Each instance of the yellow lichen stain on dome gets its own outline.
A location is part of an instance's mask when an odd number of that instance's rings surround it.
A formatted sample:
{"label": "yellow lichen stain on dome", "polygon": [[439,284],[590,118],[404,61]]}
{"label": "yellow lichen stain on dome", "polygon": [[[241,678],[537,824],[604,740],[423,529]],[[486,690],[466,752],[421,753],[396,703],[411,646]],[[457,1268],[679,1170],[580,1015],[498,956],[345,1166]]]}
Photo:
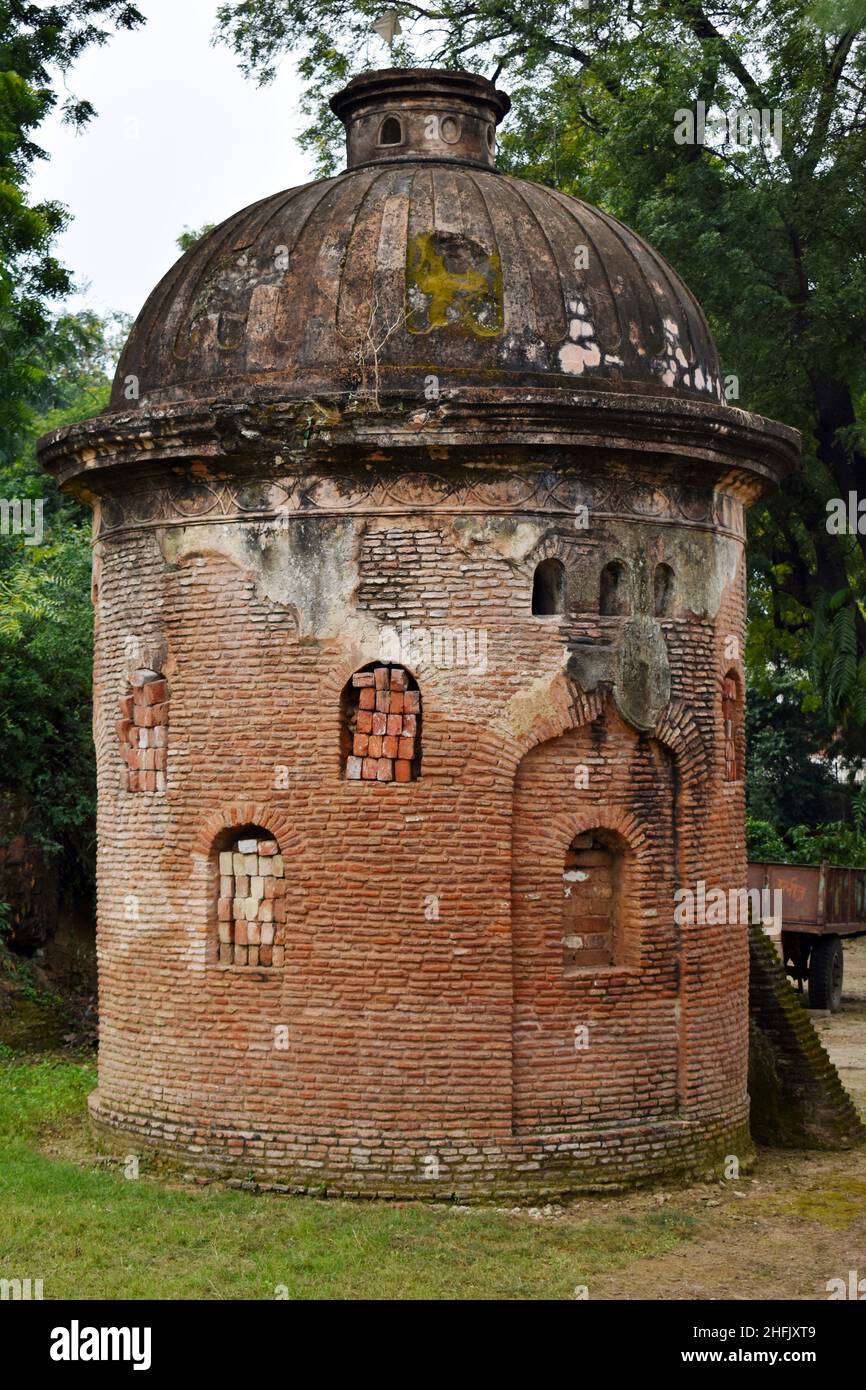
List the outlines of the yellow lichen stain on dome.
{"label": "yellow lichen stain on dome", "polygon": [[407,327],[411,333],[427,333],[439,328],[451,327],[481,337],[494,337],[502,332],[504,319],[501,260],[498,253],[489,251],[463,234],[434,232],[414,236],[408,240],[406,269]]}

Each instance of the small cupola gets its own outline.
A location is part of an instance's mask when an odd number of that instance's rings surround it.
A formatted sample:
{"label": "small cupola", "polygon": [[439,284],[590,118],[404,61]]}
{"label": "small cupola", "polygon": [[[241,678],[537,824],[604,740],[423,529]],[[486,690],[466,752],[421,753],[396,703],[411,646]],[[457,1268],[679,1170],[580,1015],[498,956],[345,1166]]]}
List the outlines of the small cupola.
{"label": "small cupola", "polygon": [[406,160],[448,160],[490,168],[496,165],[496,128],[510,108],[509,98],[484,77],[464,72],[430,69],[388,69],[365,74],[354,79],[330,101],[331,108],[345,124],[347,135],[347,168]]}

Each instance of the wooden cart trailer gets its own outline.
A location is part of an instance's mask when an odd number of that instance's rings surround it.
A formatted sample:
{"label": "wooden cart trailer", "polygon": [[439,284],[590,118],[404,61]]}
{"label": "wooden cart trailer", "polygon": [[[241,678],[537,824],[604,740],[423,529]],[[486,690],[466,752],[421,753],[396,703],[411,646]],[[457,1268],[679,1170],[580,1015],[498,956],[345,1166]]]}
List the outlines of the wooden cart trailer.
{"label": "wooden cart trailer", "polygon": [[781,945],[786,971],[796,980],[801,993],[807,981],[809,1007],[838,1011],[841,1003],[843,976],[842,938],[866,935],[866,868],[844,868],[826,864],[806,865],[771,862],[749,862],[749,889],[769,890],[769,903],[781,903]]}

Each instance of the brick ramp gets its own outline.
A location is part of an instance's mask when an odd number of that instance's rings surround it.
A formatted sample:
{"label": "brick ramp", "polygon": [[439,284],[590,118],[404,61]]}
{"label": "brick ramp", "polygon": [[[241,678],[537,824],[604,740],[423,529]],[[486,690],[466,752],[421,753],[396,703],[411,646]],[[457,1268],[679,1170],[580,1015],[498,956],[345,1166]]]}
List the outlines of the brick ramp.
{"label": "brick ramp", "polygon": [[831,1149],[845,1148],[866,1141],[866,1130],[796,991],[790,984],[774,946],[758,924],[749,928],[750,956],[749,1012],[750,1016],[749,1088],[751,1099],[751,1133],[758,1143],[777,1147]]}

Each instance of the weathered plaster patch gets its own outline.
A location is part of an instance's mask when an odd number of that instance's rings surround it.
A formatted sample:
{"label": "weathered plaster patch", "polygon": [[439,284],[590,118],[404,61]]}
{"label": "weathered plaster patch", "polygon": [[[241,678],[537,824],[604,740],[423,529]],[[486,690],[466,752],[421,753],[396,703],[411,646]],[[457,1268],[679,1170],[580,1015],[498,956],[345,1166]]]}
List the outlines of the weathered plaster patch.
{"label": "weathered plaster patch", "polygon": [[355,520],[339,518],[318,518],[245,525],[227,524],[169,528],[157,534],[165,562],[174,566],[204,551],[222,556],[252,577],[257,594],[269,603],[292,609],[297,615],[300,635],[325,640],[344,635],[348,624],[359,625],[354,609],[354,594],[359,580],[355,552]]}
{"label": "weathered plaster patch", "polygon": [[[516,738],[524,737],[538,720],[550,724],[553,710],[558,707],[566,711],[570,706],[570,692],[561,670],[542,674],[525,689],[512,696],[502,711],[504,720]],[[567,657],[567,647],[562,647],[564,667]]]}
{"label": "weathered plaster patch", "polygon": [[718,384],[708,369],[697,364],[693,368],[680,342],[680,327],[674,319],[668,317],[663,320],[664,345],[660,354],[653,359],[652,366],[665,385],[672,388],[684,386],[691,389],[697,389],[716,396],[720,395]]}
{"label": "weathered plaster patch", "polygon": [[735,582],[742,553],[742,544],[727,536],[702,532],[677,536],[675,546],[666,546],[663,558],[674,568],[676,579],[676,608],[700,618],[716,619],[726,590]]}
{"label": "weathered plaster patch", "polygon": [[522,562],[549,529],[549,524],[542,521],[537,522],[504,516],[467,517],[455,517],[449,525],[449,529],[459,547],[468,554],[482,550],[486,553],[492,552],[517,563]]}
{"label": "weathered plaster patch", "polygon": [[561,370],[571,375],[581,375],[584,371],[600,365],[602,356],[600,348],[595,338],[595,330],[590,320],[586,306],[583,301],[571,300],[568,305],[569,311],[572,315],[569,325],[569,339],[559,350],[559,358]]}
{"label": "weathered plaster patch", "polygon": [[584,346],[572,343],[567,343],[560,349],[559,356],[561,369],[568,374],[579,375],[588,369],[599,365],[601,361],[601,354],[596,344]]}
{"label": "weathered plaster patch", "polygon": [[624,627],[617,650],[614,698],[620,714],[639,731],[649,731],[654,728],[660,715],[670,700],[671,676],[666,642],[658,622],[648,615],[642,614],[630,618]]}

